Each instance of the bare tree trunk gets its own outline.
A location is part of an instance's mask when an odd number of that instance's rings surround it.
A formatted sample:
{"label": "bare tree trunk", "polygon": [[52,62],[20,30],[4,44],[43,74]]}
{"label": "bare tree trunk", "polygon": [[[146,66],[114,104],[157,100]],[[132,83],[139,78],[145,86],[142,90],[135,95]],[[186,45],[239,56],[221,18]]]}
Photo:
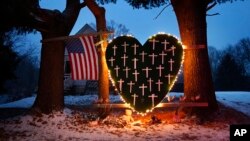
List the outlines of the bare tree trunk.
{"label": "bare tree trunk", "polygon": [[[64,54],[65,46],[64,41],[57,40],[59,41],[55,41],[47,42],[42,44],[41,59],[39,80],[37,97],[33,106],[33,109],[39,112],[48,114],[54,110],[60,110],[64,108]],[[43,40],[63,36],[67,36],[70,32],[73,27],[78,16],[81,8],[85,6],[85,4],[80,2],[80,0],[67,0],[66,6],[65,10],[61,13],[60,12],[43,9],[37,9],[37,11],[34,11],[35,16],[34,17],[36,20],[39,16],[39,20],[34,23],[34,27],[41,32]]]}
{"label": "bare tree trunk", "polygon": [[205,0],[171,0],[178,22],[182,41],[186,48],[184,51],[185,58],[184,59],[184,94],[188,100],[200,97],[197,101],[208,102],[209,109],[213,111],[217,110],[218,107],[215,95],[212,79],[211,71],[209,63],[207,45],[206,15],[207,1]]}
{"label": "bare tree trunk", "polygon": [[[105,103],[109,102],[109,81],[108,70],[105,54],[106,56],[107,41],[108,35],[105,33],[101,35],[100,40],[104,41],[103,42],[102,45],[98,48],[99,64],[99,100]],[[107,31],[106,24],[105,13],[105,9],[102,7],[98,6],[96,2],[93,0],[87,0],[85,1],[87,6],[94,15],[96,19],[97,32],[98,31],[103,32]]]}
{"label": "bare tree trunk", "polygon": [[[63,109],[64,105],[64,89],[63,85],[64,71],[64,67],[63,69],[64,63],[63,59],[64,57],[64,43],[59,41],[55,41],[53,42],[49,42],[42,45],[41,57],[42,59],[40,67],[40,72],[38,93],[33,107],[36,108],[43,113],[49,113],[53,111],[54,110],[59,110]],[[44,40],[47,37],[43,37]]]}

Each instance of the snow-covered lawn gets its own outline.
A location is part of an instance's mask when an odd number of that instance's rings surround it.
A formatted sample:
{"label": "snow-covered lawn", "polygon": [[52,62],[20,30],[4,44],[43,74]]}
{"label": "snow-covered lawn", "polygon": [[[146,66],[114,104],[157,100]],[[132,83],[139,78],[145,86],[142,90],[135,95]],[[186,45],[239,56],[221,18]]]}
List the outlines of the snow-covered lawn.
{"label": "snow-covered lawn", "polygon": [[[206,123],[202,125],[197,125],[192,122],[193,117],[188,119],[182,118],[180,124],[173,121],[173,116],[162,119],[162,122],[158,124],[152,124],[152,119],[147,116],[138,118],[137,114],[133,114],[134,121],[126,122],[127,117],[119,111],[112,113],[105,119],[100,121],[95,119],[97,114],[85,113],[81,111],[65,108],[63,112],[58,112],[48,115],[41,115],[37,116],[25,115],[20,116],[3,120],[0,120],[0,139],[9,140],[66,140],[119,140],[119,141],[126,140],[198,140],[205,141],[210,140],[212,141],[216,140],[218,141],[229,140],[229,124],[222,122],[218,122]],[[225,105],[233,108],[250,116],[250,92],[216,92],[217,100],[221,102]],[[97,96],[93,95],[88,95],[84,96],[65,96],[65,105],[89,105],[97,99]],[[34,101],[35,97],[30,97],[17,101],[0,105],[0,108],[27,108],[31,107]],[[111,96],[111,101],[114,102],[120,101],[119,96]],[[170,95],[181,95],[181,93],[170,93]]]}

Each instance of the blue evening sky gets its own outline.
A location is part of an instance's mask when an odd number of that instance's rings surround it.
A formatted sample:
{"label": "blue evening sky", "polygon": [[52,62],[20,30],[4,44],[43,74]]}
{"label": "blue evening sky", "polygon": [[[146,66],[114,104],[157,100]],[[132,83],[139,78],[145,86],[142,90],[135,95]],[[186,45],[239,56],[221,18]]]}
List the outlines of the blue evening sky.
{"label": "blue evening sky", "polygon": [[[119,1],[115,4],[108,4],[104,5],[106,12],[106,21],[113,20],[117,23],[123,24],[129,29],[130,33],[138,39],[142,44],[146,41],[148,37],[159,32],[164,32],[172,34],[180,38],[179,33],[177,21],[173,9],[171,5],[163,11],[163,12],[156,20],[154,19],[163,8],[163,7],[146,10],[142,9],[134,9],[122,0],[116,0]],[[218,49],[222,49],[228,46],[228,45],[237,43],[242,38],[250,37],[250,15],[249,11],[250,5],[250,0],[246,0],[244,1],[239,1],[232,3],[228,2],[228,3],[218,5],[208,12],[208,14],[220,13],[220,15],[207,17],[208,43],[209,46],[213,46]],[[71,33],[71,35],[75,34],[79,29],[87,23],[95,23],[94,17],[88,8],[84,7],[81,11],[77,21]],[[61,0],[41,0],[40,5],[42,8],[63,10],[65,6],[65,1]],[[32,35],[32,42],[36,42],[38,45],[41,38],[39,34],[36,34],[34,39]]]}

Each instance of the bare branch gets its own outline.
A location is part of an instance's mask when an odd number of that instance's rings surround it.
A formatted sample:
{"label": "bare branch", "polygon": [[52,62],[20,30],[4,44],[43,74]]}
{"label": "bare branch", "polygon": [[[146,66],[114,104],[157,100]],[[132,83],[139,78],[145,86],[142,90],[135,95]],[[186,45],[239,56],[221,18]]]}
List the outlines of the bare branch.
{"label": "bare branch", "polygon": [[96,0],[85,0],[85,1],[87,5],[87,6],[93,14],[95,16],[96,20],[97,27],[97,31],[105,31],[107,30],[106,25],[105,13],[105,9],[104,8],[99,6],[95,1]]}
{"label": "bare branch", "polygon": [[154,19],[155,20],[159,17],[166,8],[172,4],[170,3],[164,7],[160,12]]}
{"label": "bare branch", "polygon": [[81,3],[80,4],[80,8],[82,8],[86,6],[86,2],[85,1]]}
{"label": "bare branch", "polygon": [[210,6],[209,4],[206,10],[207,11],[208,11],[214,7],[215,5],[216,7],[217,2],[215,0]]}
{"label": "bare branch", "polygon": [[212,14],[205,14],[208,16],[213,16],[220,15],[220,13],[216,13]]}

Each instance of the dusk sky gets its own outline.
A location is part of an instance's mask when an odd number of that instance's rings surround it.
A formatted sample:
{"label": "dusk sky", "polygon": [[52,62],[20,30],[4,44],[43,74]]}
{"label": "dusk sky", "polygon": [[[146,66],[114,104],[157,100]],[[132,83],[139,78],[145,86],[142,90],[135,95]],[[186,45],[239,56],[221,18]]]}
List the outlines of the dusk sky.
{"label": "dusk sky", "polygon": [[[142,44],[146,41],[148,37],[159,32],[169,33],[176,36],[180,39],[177,21],[173,10],[172,6],[167,7],[160,16],[156,19],[154,19],[159,13],[163,8],[164,6],[147,10],[141,9],[134,9],[125,2],[121,0],[117,0],[117,4],[108,4],[104,5],[106,12],[106,20],[108,21],[113,20],[117,23],[125,25],[129,29],[130,33],[138,39]],[[207,13],[210,14],[219,13],[220,15],[207,17],[208,43],[209,46],[213,46],[218,49],[222,49],[226,47],[231,44],[232,45],[236,43],[243,38],[250,37],[250,13],[249,15],[250,1],[246,0],[244,1],[239,1],[232,3],[228,2],[224,4],[217,5],[211,10]],[[88,8],[83,8],[73,29],[70,35],[73,35],[83,26],[87,23],[95,23],[94,17]],[[65,1],[51,0],[42,0],[40,5],[42,8],[63,10],[65,6]],[[34,43],[41,44],[37,42],[39,42],[41,38],[39,34],[35,35],[36,38],[32,38]]]}

